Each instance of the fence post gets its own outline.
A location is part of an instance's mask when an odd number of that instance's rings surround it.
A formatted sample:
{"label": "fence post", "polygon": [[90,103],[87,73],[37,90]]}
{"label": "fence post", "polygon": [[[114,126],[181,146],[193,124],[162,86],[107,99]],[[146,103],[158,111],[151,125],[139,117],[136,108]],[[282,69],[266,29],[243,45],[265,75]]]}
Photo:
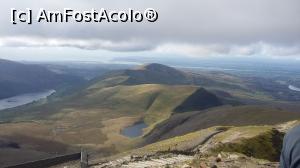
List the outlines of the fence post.
{"label": "fence post", "polygon": [[88,166],[88,156],[87,152],[82,149],[81,150],[81,161],[80,162],[81,168],[87,168]]}

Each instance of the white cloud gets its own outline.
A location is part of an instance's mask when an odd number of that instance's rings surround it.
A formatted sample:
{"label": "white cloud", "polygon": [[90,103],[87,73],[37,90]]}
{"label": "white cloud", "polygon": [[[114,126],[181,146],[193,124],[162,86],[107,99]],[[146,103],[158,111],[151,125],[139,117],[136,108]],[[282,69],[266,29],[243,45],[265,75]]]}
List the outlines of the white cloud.
{"label": "white cloud", "polygon": [[173,44],[168,44],[162,45],[156,48],[155,51],[161,53],[186,55],[192,57],[196,57],[219,56],[227,56],[225,55],[232,56],[271,56],[269,57],[276,56],[287,56],[300,57],[300,45],[278,46],[260,42],[252,44],[246,45],[216,44],[212,45],[198,44],[199,45],[191,44],[179,44],[181,43]]}
{"label": "white cloud", "polygon": [[19,37],[0,37],[0,45],[4,46],[15,47],[76,47],[78,48],[91,50],[102,49],[114,51],[136,51],[140,50],[142,51],[151,49],[151,45],[144,41],[136,40],[138,39],[133,39],[126,41],[119,41],[115,42],[107,40],[95,39],[76,39],[54,38],[30,37],[21,36],[17,36]]}

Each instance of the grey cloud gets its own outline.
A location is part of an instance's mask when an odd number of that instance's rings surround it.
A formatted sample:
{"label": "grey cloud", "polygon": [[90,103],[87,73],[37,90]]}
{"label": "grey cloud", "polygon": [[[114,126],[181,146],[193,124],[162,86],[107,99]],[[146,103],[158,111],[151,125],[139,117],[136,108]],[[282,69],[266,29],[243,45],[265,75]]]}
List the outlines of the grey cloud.
{"label": "grey cloud", "polygon": [[[195,54],[199,53],[224,54],[233,54],[238,53],[246,55],[259,54],[299,55],[300,33],[300,21],[299,17],[300,9],[300,0],[249,0],[245,1],[237,0],[191,0],[187,1],[171,0],[155,0],[149,1],[129,0],[119,1],[115,0],[107,1],[100,1],[92,0],[88,1],[76,0],[61,0],[59,1],[47,0],[37,3],[33,0],[26,0],[22,1],[12,0],[0,6],[1,13],[0,20],[1,24],[0,35],[0,44],[5,45],[19,45],[32,46],[28,40],[39,45],[51,46],[50,39],[57,39],[60,46],[72,46],[87,49],[103,49],[121,51],[130,51],[151,50],[156,49],[162,51],[161,46],[172,45],[177,46],[181,44],[188,45],[185,49],[191,51]],[[41,7],[52,10],[58,10],[67,7],[80,10],[87,10],[92,8],[99,9],[102,7],[109,9],[120,9],[124,10],[131,8],[139,10],[143,10],[149,7],[155,8],[159,14],[159,20],[155,23],[108,23],[86,24],[35,24],[30,26],[26,25],[13,25],[9,23],[9,14],[11,6],[18,9],[23,9],[27,7],[37,10]],[[6,41],[4,40],[11,38],[19,38],[16,43]],[[27,40],[22,42],[25,36]]]}

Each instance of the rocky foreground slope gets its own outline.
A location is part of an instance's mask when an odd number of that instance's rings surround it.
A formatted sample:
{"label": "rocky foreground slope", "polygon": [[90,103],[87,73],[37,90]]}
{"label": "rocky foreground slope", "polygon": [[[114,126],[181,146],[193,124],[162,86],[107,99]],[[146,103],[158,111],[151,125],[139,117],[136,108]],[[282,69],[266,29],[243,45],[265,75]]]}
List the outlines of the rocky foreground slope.
{"label": "rocky foreground slope", "polygon": [[[165,167],[204,168],[216,168],[220,167],[225,168],[229,167],[266,168],[274,168],[279,166],[279,157],[282,143],[282,138],[287,131],[300,123],[299,121],[292,121],[277,125],[255,126],[229,127],[213,127],[181,136],[176,137],[145,146],[141,148],[112,157],[103,159],[96,158],[90,162],[91,167],[98,168],[130,167],[131,168]],[[76,167],[79,165],[71,164],[69,165],[64,165],[64,167]]]}

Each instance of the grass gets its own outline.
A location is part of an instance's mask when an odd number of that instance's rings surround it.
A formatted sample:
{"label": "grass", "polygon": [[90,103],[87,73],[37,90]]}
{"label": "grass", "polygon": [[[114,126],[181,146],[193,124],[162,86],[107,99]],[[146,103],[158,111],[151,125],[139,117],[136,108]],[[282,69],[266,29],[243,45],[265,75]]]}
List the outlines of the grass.
{"label": "grass", "polygon": [[128,79],[128,76],[115,76],[117,77],[113,77],[107,78],[103,80],[100,81],[102,82],[96,82],[88,87],[89,90],[99,90],[106,87],[112,86],[116,86],[116,85],[121,83]]}
{"label": "grass", "polygon": [[233,141],[238,141],[243,138],[249,138],[254,137],[271,130],[272,128],[272,126],[244,126],[240,127],[234,127],[228,130],[227,131],[217,135],[214,138],[215,141],[225,143]]}
{"label": "grass", "polygon": [[[279,109],[266,106],[259,106],[247,105],[245,106],[224,106],[208,109],[204,111],[200,111],[180,113],[172,116],[164,122],[159,124],[147,134],[144,139],[146,143],[151,143],[181,135],[189,133],[195,131],[219,125],[224,126],[242,126],[253,125],[262,126],[267,124],[272,125],[293,120],[300,118],[300,114],[296,112],[291,112]],[[253,127],[251,130],[255,130]]]}
{"label": "grass", "polygon": [[142,155],[163,152],[180,151],[184,152],[192,146],[196,146],[197,141],[199,144],[199,139],[206,137],[218,129],[225,129],[225,131],[214,136],[209,144],[208,152],[208,156],[215,155],[226,152],[233,153],[239,153],[247,156],[265,160],[274,161],[279,161],[279,158],[282,146],[282,142],[284,134],[272,128],[276,126],[267,126],[253,126],[231,127],[212,127],[180,136],[175,137],[147,145],[141,148],[133,150],[129,152],[123,153],[123,155],[133,154]]}
{"label": "grass", "polygon": [[[0,138],[6,136],[2,133],[7,132],[13,141],[18,137],[14,135],[30,136],[33,138],[41,138],[58,143],[67,144],[72,147],[84,147],[88,149],[110,151],[115,153],[127,150],[132,148],[137,144],[140,138],[130,139],[120,134],[120,130],[140,120],[144,120],[152,127],[157,123],[168,118],[171,114],[173,109],[179,104],[197,88],[190,86],[170,86],[154,84],[149,84],[129,86],[121,85],[109,87],[105,87],[105,82],[96,83],[80,92],[54,102],[42,103],[38,103],[20,110],[21,111],[13,111],[12,115],[19,116],[13,119],[11,123],[1,124],[0,127],[2,134],[0,132]],[[24,140],[23,144],[30,143]],[[119,81],[123,79],[110,79]],[[52,149],[57,149],[54,145]]]}
{"label": "grass", "polygon": [[217,153],[222,152],[236,152],[244,154],[247,156],[271,161],[275,161],[279,162],[280,156],[284,134],[279,132],[276,130],[264,130],[264,128],[261,128],[263,129],[259,131],[257,130],[251,130],[252,134],[254,133],[252,132],[259,132],[259,134],[250,138],[245,137],[241,135],[241,139],[237,141],[228,142],[220,145],[214,149],[213,148],[213,152]]}
{"label": "grass", "polygon": [[[0,125],[0,138],[10,137],[11,141],[21,139],[20,144],[24,144],[25,149],[37,150],[39,145],[49,141],[53,142],[54,144],[49,143],[47,150],[71,149],[82,146],[86,148],[113,154],[134,148],[141,140],[141,138],[130,139],[121,135],[120,132],[123,128],[132,124],[139,120],[143,120],[150,126],[143,131],[146,134],[159,123],[169,118],[172,114],[173,110],[197,90],[199,86],[183,85],[171,85],[152,84],[130,85],[120,85],[130,78],[125,74],[118,75],[92,81],[89,85],[82,88],[78,91],[63,97],[64,98],[52,96],[51,101],[45,102],[37,102],[30,105],[19,108],[4,111],[0,113],[1,121],[8,122]],[[245,98],[261,100],[269,100],[267,95],[260,93],[251,93],[242,80],[233,76],[222,74],[206,74],[206,71],[201,77],[197,78],[202,87],[224,90],[239,98]],[[172,150],[174,146],[178,149],[184,148],[193,143],[198,139],[208,134],[214,128],[210,128],[149,145],[139,151],[163,151]],[[241,107],[226,114],[217,111],[215,114],[222,115],[227,115],[228,122],[249,118],[265,123],[265,118],[277,120],[287,119],[292,116],[285,116],[274,114],[267,110],[263,113],[253,117],[253,113],[247,111],[255,111],[261,109],[246,107]],[[245,135],[253,136],[258,132],[263,130],[251,128],[248,132],[243,128]],[[28,141],[22,141],[22,137],[29,137],[34,139],[35,144],[32,144]],[[236,116],[236,111],[246,111],[243,115]],[[67,147],[62,147],[57,144],[68,144]],[[152,79],[160,81],[158,77]]]}
{"label": "grass", "polygon": [[148,109],[145,116],[145,122],[149,125],[153,124],[158,123],[168,118],[176,107],[180,104],[197,89],[197,87],[189,86],[163,86],[165,91],[160,93],[152,104]]}
{"label": "grass", "polygon": [[216,135],[212,137],[210,142],[212,146],[208,149],[209,155],[215,155],[221,152],[238,152],[246,155],[268,160],[275,161],[279,155],[282,135],[277,132],[272,130],[273,126],[252,126],[232,127],[228,127],[216,126],[190,133],[180,136],[178,136],[161,141],[136,149],[123,153],[118,157],[131,154],[138,155],[144,155],[163,152],[169,152],[173,151],[178,152],[186,152],[199,144],[206,137],[207,137],[219,129],[225,129],[225,131]]}
{"label": "grass", "polygon": [[147,145],[146,146],[139,149],[133,151],[132,153],[144,154],[151,153],[159,152],[174,151],[183,151],[188,148],[192,145],[195,145],[195,141],[196,142],[204,137],[206,137],[212,133],[215,132],[218,127],[210,127],[212,128],[205,129],[187,134],[186,135],[178,136],[151,144]]}

